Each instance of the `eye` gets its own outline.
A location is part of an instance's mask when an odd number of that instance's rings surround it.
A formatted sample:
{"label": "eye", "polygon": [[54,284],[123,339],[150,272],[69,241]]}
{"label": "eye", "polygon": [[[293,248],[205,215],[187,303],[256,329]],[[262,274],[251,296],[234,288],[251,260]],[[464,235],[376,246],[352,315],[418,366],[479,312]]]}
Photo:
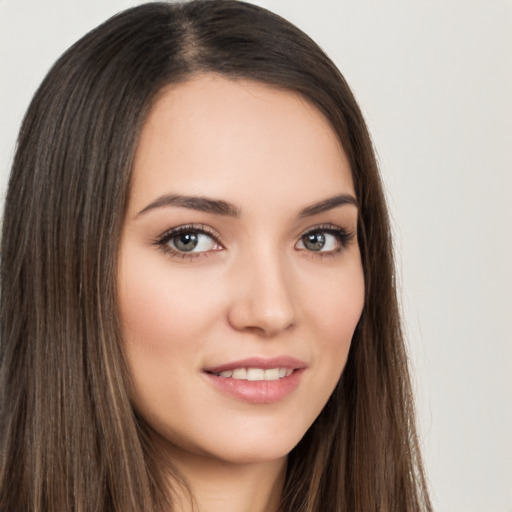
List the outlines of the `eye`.
{"label": "eye", "polygon": [[339,243],[336,237],[332,234],[326,232],[318,231],[308,233],[302,237],[298,244],[298,248],[305,249],[316,252],[325,251],[330,251],[334,250],[338,247]]}
{"label": "eye", "polygon": [[183,226],[170,230],[154,243],[165,251],[177,256],[191,256],[223,249],[222,245],[217,240],[213,234],[208,233],[204,227],[200,228],[189,226]]}
{"label": "eye", "polygon": [[296,246],[297,249],[320,253],[336,253],[342,250],[350,241],[354,237],[354,233],[347,233],[344,229],[338,228],[330,227],[328,228],[318,228],[310,231],[301,236]]}
{"label": "eye", "polygon": [[203,252],[211,250],[214,250],[217,245],[216,241],[212,237],[207,234],[196,231],[191,231],[187,232],[182,232],[171,237],[167,242],[172,248],[182,252]]}

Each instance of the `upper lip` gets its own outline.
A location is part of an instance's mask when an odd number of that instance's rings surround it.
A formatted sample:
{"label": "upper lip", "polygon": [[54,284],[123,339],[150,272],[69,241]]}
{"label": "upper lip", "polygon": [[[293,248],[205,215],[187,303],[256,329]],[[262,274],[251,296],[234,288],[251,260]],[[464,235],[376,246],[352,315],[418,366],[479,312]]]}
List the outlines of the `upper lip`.
{"label": "upper lip", "polygon": [[279,356],[277,357],[268,358],[262,357],[253,357],[230,362],[216,366],[204,368],[204,372],[215,373],[220,373],[220,372],[233,370],[239,368],[259,368],[263,369],[284,368],[289,368],[294,370],[299,369],[306,368],[307,364],[300,360],[289,356]]}

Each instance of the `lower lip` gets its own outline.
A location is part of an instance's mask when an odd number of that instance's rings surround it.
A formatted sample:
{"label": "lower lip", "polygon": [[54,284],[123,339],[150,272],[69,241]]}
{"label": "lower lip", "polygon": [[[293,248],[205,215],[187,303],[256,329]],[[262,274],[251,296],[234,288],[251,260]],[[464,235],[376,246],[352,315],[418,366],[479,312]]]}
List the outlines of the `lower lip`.
{"label": "lower lip", "polygon": [[272,381],[251,381],[231,378],[227,378],[212,374],[205,373],[209,381],[218,389],[224,393],[233,397],[250,403],[259,404],[268,404],[275,403],[286,398],[297,388],[300,382],[304,369],[296,369],[291,375]]}

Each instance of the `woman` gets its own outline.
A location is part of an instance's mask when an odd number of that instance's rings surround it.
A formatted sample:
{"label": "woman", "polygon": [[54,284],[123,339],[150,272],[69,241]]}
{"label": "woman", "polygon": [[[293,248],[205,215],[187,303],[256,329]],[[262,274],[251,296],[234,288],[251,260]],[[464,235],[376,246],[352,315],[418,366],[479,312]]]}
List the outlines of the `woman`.
{"label": "woman", "polygon": [[371,144],[362,116],[343,77],[315,43],[289,23],[259,7],[232,1],[201,1],[182,4],[151,3],[123,12],[81,39],[54,66],[36,94],[22,126],[6,200],[2,244],[1,511],[145,511],[232,510],[263,511],[430,510],[414,426],[413,407],[397,307],[387,213]]}

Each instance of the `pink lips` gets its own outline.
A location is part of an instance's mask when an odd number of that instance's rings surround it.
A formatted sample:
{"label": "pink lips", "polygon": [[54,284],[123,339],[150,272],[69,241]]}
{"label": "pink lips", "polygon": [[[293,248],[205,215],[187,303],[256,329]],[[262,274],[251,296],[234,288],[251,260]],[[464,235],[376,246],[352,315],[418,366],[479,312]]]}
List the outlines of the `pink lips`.
{"label": "pink lips", "polygon": [[[231,362],[216,366],[205,368],[204,373],[210,382],[220,391],[240,400],[256,404],[268,404],[277,402],[287,397],[297,388],[307,365],[298,359],[286,356],[271,358],[250,358]],[[277,368],[285,368],[293,371],[290,375],[274,380],[261,380],[253,381],[220,376],[220,372],[229,372],[241,368],[255,368],[266,370]]]}

